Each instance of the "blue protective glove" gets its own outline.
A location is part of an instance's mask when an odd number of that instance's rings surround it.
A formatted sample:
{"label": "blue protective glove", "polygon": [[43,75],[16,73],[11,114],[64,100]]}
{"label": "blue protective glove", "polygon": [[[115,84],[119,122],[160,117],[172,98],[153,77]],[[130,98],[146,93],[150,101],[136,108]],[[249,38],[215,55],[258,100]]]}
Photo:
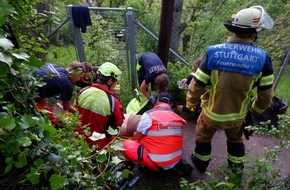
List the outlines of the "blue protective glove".
{"label": "blue protective glove", "polygon": [[150,103],[154,106],[156,102],[156,97],[155,99],[152,95],[149,100]]}

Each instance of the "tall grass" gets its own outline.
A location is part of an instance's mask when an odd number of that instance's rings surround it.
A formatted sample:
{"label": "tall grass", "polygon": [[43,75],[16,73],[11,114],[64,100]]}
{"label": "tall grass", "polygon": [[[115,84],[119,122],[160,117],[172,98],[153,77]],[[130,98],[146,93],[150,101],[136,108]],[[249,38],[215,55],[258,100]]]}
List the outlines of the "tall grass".
{"label": "tall grass", "polygon": [[51,45],[48,51],[46,58],[46,62],[58,64],[59,65],[65,67],[70,63],[75,60],[77,60],[76,50],[75,49],[74,45],[72,45],[60,46],[62,47]]}

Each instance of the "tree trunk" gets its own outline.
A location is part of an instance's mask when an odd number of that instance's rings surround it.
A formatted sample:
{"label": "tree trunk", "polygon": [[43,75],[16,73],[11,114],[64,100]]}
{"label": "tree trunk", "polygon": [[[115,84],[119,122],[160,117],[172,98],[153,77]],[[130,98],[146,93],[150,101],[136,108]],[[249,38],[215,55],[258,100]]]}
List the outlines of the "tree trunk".
{"label": "tree trunk", "polygon": [[[178,50],[180,38],[182,32],[187,26],[187,24],[185,23],[181,23],[182,11],[184,0],[175,0],[174,11],[173,15],[172,30],[171,39],[170,48],[177,53],[178,53]],[[174,62],[176,58],[175,56],[171,54],[169,57],[169,61]]]}
{"label": "tree trunk", "polygon": [[[49,13],[50,8],[49,3],[50,5],[50,0],[46,0],[46,2],[45,3],[41,3],[36,6],[37,12],[40,13],[47,14],[48,11]],[[46,60],[46,53],[37,53],[37,58],[41,59],[44,63]],[[47,36],[49,35],[51,28],[50,29],[49,25],[44,25],[43,28],[46,35]],[[45,43],[47,44],[43,44],[42,47],[43,48],[47,50],[49,47],[49,43]]]}

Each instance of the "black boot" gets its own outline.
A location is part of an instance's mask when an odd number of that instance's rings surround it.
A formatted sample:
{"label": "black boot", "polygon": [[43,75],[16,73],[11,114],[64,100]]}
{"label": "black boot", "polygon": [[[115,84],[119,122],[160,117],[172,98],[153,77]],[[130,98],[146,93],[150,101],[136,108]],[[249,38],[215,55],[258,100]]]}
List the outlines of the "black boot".
{"label": "black boot", "polygon": [[209,162],[210,161],[202,161],[198,159],[192,154],[191,158],[193,163],[198,171],[201,173],[205,173],[207,166],[208,168]]}
{"label": "black boot", "polygon": [[182,158],[175,166],[176,169],[182,172],[183,172],[184,175],[190,176],[191,173],[193,169],[193,167],[184,160]]}

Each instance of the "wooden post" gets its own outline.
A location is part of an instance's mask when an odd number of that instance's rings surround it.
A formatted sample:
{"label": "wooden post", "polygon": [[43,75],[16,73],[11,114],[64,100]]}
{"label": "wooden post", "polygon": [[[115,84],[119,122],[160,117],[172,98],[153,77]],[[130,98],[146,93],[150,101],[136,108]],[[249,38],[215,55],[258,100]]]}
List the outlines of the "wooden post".
{"label": "wooden post", "polygon": [[158,49],[158,53],[157,53],[159,57],[163,62],[166,68],[167,66],[169,52],[170,42],[171,36],[172,24],[174,8],[174,4],[175,0],[163,0],[162,3],[162,10],[160,18],[160,27],[159,34]]}

